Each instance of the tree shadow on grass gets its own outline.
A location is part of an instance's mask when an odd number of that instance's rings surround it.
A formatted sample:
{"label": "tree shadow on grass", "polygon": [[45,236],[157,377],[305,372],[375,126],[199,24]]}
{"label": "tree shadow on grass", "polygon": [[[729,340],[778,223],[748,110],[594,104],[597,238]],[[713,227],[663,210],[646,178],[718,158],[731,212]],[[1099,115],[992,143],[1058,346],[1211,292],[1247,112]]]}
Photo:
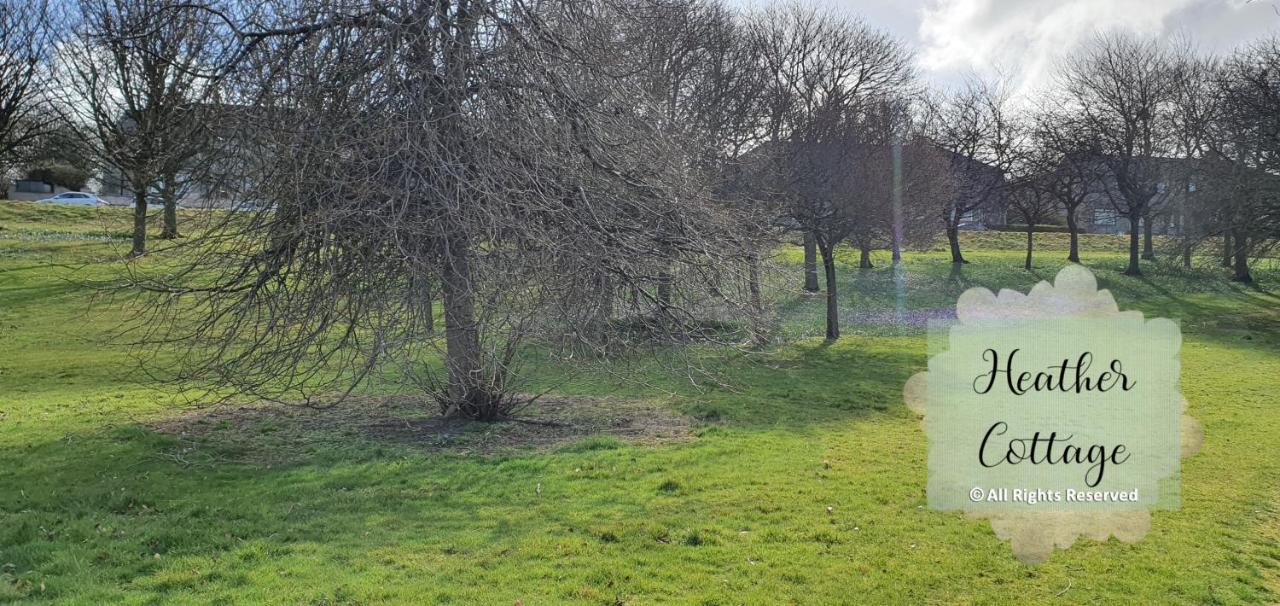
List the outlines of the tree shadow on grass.
{"label": "tree shadow on grass", "polygon": [[59,298],[79,293],[82,289],[82,285],[67,281],[65,282],[55,282],[23,287],[8,287],[0,291],[0,297],[7,301],[7,305],[15,307],[31,305],[47,305],[49,301]]}
{"label": "tree shadow on grass", "polygon": [[[1113,293],[1122,309],[1138,309],[1150,317],[1164,317],[1180,321],[1185,335],[1227,345],[1280,347],[1280,298],[1266,290],[1232,283],[1212,272],[1152,272],[1136,277],[1117,275],[1099,276],[1099,284]],[[1185,284],[1186,288],[1171,288],[1170,280]]]}
{"label": "tree shadow on grass", "polygon": [[683,442],[692,439],[692,420],[652,401],[586,396],[545,396],[517,411],[512,420],[488,423],[438,416],[430,398],[402,396],[360,396],[325,409],[283,404],[229,405],[202,408],[144,423],[144,427],[178,439],[171,456],[183,465],[220,460],[264,466],[288,465],[306,461],[308,449],[360,442],[371,448],[387,447],[415,452],[470,456],[503,456],[545,453],[560,448],[576,448],[583,439],[594,439],[597,446],[654,445]]}
{"label": "tree shadow on grass", "polygon": [[925,348],[922,340],[893,337],[849,336],[833,343],[816,337],[784,348],[769,357],[757,360],[743,360],[721,369],[728,386],[697,394],[689,393],[680,398],[680,407],[696,418],[726,422],[731,426],[748,428],[789,427],[797,428],[844,421],[873,412],[890,411],[902,407],[902,388],[906,380],[925,365]]}

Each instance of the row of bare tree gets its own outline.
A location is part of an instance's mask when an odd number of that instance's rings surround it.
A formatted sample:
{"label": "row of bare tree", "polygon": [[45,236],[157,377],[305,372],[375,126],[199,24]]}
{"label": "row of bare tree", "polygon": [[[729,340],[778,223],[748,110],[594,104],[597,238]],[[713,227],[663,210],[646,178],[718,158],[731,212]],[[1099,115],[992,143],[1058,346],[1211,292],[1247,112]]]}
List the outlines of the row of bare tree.
{"label": "row of bare tree", "polygon": [[[98,176],[98,181],[113,184],[134,197],[133,257],[145,253],[148,204],[163,202],[163,239],[177,238],[177,199],[198,181],[220,142],[209,121],[218,79],[206,71],[228,42],[206,14],[175,9],[176,3],[160,0],[125,1],[107,0],[61,3],[44,0],[2,0],[0,10],[0,182],[14,169],[27,165],[48,173],[51,165]],[[59,185],[85,185],[83,176]],[[69,161],[90,166],[64,166]]]}
{"label": "row of bare tree", "polygon": [[1106,209],[1127,223],[1129,235],[1128,275],[1141,275],[1140,258],[1154,259],[1153,224],[1160,221],[1174,240],[1183,263],[1190,268],[1196,249],[1211,241],[1223,242],[1223,264],[1233,268],[1235,280],[1250,282],[1249,260],[1270,252],[1277,240],[1276,212],[1280,207],[1280,47],[1275,39],[1252,43],[1226,58],[1200,55],[1187,43],[1174,46],[1126,35],[1101,35],[1061,64],[1052,89],[1036,93],[1036,101],[1013,98],[1005,84],[974,81],[957,93],[932,102],[927,110],[929,139],[966,162],[977,160],[992,177],[975,181],[956,171],[965,188],[949,211],[947,229],[954,262],[964,262],[955,235],[956,222],[967,213],[996,205],[1028,230],[1026,268],[1031,268],[1032,234],[1037,226],[1065,222],[1070,238],[1069,260],[1079,262],[1080,212]]}
{"label": "row of bare tree", "polygon": [[999,209],[1027,226],[1029,268],[1033,229],[1063,217],[1071,231],[1071,261],[1078,261],[1077,211],[1102,198],[1131,224],[1130,274],[1139,274],[1139,226],[1161,216],[1177,223],[1185,262],[1211,237],[1246,280],[1249,260],[1275,242],[1279,49],[1274,43],[1257,44],[1226,60],[1128,37],[1105,36],[1063,66],[1059,86],[1033,104],[1001,83],[974,79],[959,90],[932,94],[921,85],[904,44],[858,20],[790,4],[741,13],[712,0],[369,0],[78,0],[56,15],[40,0],[0,0],[0,164],[16,165],[51,132],[73,133],[82,154],[125,182],[135,201],[133,256],[145,254],[149,200],[164,201],[164,238],[178,237],[177,199],[190,189],[244,211],[195,214],[160,271],[135,272],[146,293],[145,342],[179,345],[180,380],[214,391],[310,402],[347,393],[374,377],[399,376],[435,398],[442,413],[489,420],[506,418],[524,402],[518,364],[527,351],[582,358],[690,342],[765,344],[774,334],[770,256],[792,234],[805,243],[805,289],[826,291],[828,339],[840,337],[836,253],[848,243],[868,268],[873,250],[889,249],[896,264],[903,250],[945,233],[954,262],[963,263],[958,230],[974,211]]}

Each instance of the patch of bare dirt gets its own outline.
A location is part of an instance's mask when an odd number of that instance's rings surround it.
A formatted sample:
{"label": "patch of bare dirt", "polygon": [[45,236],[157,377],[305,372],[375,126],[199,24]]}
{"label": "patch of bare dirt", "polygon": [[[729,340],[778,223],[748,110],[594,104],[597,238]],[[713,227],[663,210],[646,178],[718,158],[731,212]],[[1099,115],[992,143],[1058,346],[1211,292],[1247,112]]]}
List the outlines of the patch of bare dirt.
{"label": "patch of bare dirt", "polygon": [[602,397],[546,396],[518,413],[515,420],[487,423],[438,417],[425,399],[405,397],[357,397],[337,406],[321,409],[293,405],[223,406],[204,408],[149,423],[151,429],[179,438],[179,447],[171,457],[183,463],[195,463],[210,457],[272,464],[292,461],[324,447],[350,447],[361,442],[402,446],[423,450],[485,455],[522,450],[544,451],[572,445],[591,437],[606,436],[631,444],[653,445],[691,440],[693,421],[658,403]]}

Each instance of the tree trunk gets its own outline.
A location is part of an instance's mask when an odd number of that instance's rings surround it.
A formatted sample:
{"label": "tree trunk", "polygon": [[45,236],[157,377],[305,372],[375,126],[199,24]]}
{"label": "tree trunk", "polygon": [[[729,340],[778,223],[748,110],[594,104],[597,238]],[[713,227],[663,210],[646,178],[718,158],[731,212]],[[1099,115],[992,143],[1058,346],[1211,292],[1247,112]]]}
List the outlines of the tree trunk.
{"label": "tree trunk", "polygon": [[583,301],[587,313],[584,317],[582,329],[584,333],[589,335],[589,339],[600,339],[607,333],[610,321],[614,317],[616,296],[612,278],[608,272],[601,271],[595,274],[593,281],[593,286],[589,295],[590,299]]}
{"label": "tree trunk", "polygon": [[137,257],[145,254],[146,244],[147,202],[146,188],[144,186],[134,193],[134,207],[133,224],[132,247],[129,257]]}
{"label": "tree trunk", "polygon": [[749,303],[754,311],[762,309],[762,303],[760,283],[759,260],[758,255],[752,254],[749,259]]}
{"label": "tree trunk", "polygon": [[814,293],[819,291],[817,271],[817,255],[815,239],[811,232],[806,232],[804,236],[804,269],[805,273],[804,284],[804,291]]}
{"label": "tree trunk", "polygon": [[1142,272],[1139,263],[1140,239],[1140,221],[1141,215],[1133,212],[1129,217],[1130,226],[1129,227],[1130,236],[1129,255],[1129,263],[1127,268],[1123,273],[1130,276],[1141,276]]}
{"label": "tree trunk", "polygon": [[892,202],[892,224],[891,264],[896,267],[902,260],[902,245],[904,237],[903,198],[904,189],[903,164],[903,146],[900,141],[895,141],[892,147],[893,180],[894,184]]}
{"label": "tree trunk", "polygon": [[1187,201],[1184,197],[1179,203],[1178,236],[1182,238],[1184,244],[1182,247],[1182,260],[1184,269],[1192,269],[1193,242],[1190,236],[1190,229],[1188,225],[1189,220],[1187,209]]}
{"label": "tree trunk", "polygon": [[1077,223],[1076,214],[1077,207],[1068,207],[1066,215],[1066,220],[1069,232],[1069,250],[1068,261],[1076,263],[1080,263],[1079,258],[1079,249],[1078,240],[1079,228]]}
{"label": "tree trunk", "polygon": [[874,267],[871,261],[871,251],[869,247],[864,245],[859,245],[860,255],[859,269],[870,269]]}
{"label": "tree trunk", "polygon": [[952,263],[969,263],[963,258],[958,239],[958,227],[948,226],[946,230],[946,235],[948,239],[951,255]]}
{"label": "tree trunk", "polygon": [[468,238],[460,234],[445,239],[442,245],[440,286],[443,301],[446,343],[445,359],[448,377],[446,409],[442,412],[448,417],[458,414],[481,420],[494,420],[502,414],[495,396],[484,382],[478,329],[475,318],[474,287],[470,265],[471,255]]}
{"label": "tree trunk", "polygon": [[434,294],[428,278],[424,277],[421,273],[415,272],[411,280],[411,290],[414,294],[413,295],[419,302],[420,309],[419,313],[423,315],[423,327],[427,334],[434,333]]}
{"label": "tree trunk", "polygon": [[428,334],[434,334],[435,330],[434,313],[434,306],[433,293],[428,289],[424,298],[423,305],[423,312],[425,315],[425,329]]}
{"label": "tree trunk", "polygon": [[834,245],[819,246],[821,253],[825,276],[826,286],[826,340],[837,340],[840,336],[838,308],[838,293],[836,281],[836,270],[834,258]]}
{"label": "tree trunk", "polygon": [[1153,227],[1152,223],[1153,217],[1149,214],[1143,218],[1143,250],[1141,258],[1147,260],[1154,260],[1155,258],[1153,247]]}
{"label": "tree trunk", "polygon": [[177,224],[177,200],[175,187],[171,178],[164,181],[162,187],[161,192],[163,204],[163,229],[160,237],[163,239],[175,239],[180,237]]}
{"label": "tree trunk", "polygon": [[1247,237],[1238,229],[1233,238],[1235,244],[1233,270],[1234,270],[1233,281],[1245,283],[1252,283],[1252,279],[1248,261],[1249,254]]}
{"label": "tree trunk", "polygon": [[657,302],[661,312],[665,313],[665,311],[671,307],[672,295],[672,277],[668,270],[664,270],[659,273],[657,283]]}
{"label": "tree trunk", "polygon": [[1027,238],[1026,243],[1026,251],[1024,267],[1027,270],[1032,270],[1033,238],[1033,231],[1029,225],[1026,234]]}
{"label": "tree trunk", "polygon": [[[481,346],[475,299],[478,289],[471,264],[474,252],[470,234],[464,226],[466,221],[451,212],[445,215],[445,232],[438,242],[440,265],[439,288],[442,299],[445,337],[445,362],[448,383],[444,395],[444,416],[462,415],[476,420],[493,421],[508,413],[500,386],[505,378],[505,368],[496,360],[490,360],[487,369]],[[453,27],[448,29],[450,40],[444,44],[440,71],[442,80],[436,87],[445,118],[438,123],[436,135],[446,149],[464,149],[469,138],[462,118],[469,94],[470,78],[468,66],[472,56],[471,35],[477,23],[468,2],[458,2],[454,8]],[[464,174],[452,174],[440,186],[442,190],[458,192],[456,202],[464,208],[468,202],[463,185],[470,177]],[[460,160],[450,152],[446,157]]]}
{"label": "tree trunk", "polygon": [[760,282],[759,258],[757,254],[752,254],[749,259],[749,301],[752,317],[751,324],[753,345],[762,346],[768,343],[768,331],[765,325],[765,311],[762,300]]}
{"label": "tree trunk", "polygon": [[1232,267],[1233,252],[1234,252],[1232,245],[1232,236],[1230,231],[1224,231],[1223,238],[1223,248],[1221,265],[1224,267]]}

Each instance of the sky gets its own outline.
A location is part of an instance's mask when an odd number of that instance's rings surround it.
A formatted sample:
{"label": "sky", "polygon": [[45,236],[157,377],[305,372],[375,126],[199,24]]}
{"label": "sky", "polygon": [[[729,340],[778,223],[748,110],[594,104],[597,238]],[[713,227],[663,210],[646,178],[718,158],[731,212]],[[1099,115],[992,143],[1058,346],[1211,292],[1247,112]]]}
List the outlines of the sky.
{"label": "sky", "polygon": [[[1280,35],[1280,0],[801,0],[858,16],[869,24],[884,29],[916,50],[921,76],[939,87],[959,83],[967,73],[988,74],[1003,73],[1011,76],[1016,94],[1028,95],[1052,82],[1054,68],[1058,60],[1100,31],[1121,29],[1144,35],[1170,38],[1189,36],[1202,52],[1229,52],[1243,42],[1273,34]],[[760,4],[754,0],[744,0],[744,4]]]}

